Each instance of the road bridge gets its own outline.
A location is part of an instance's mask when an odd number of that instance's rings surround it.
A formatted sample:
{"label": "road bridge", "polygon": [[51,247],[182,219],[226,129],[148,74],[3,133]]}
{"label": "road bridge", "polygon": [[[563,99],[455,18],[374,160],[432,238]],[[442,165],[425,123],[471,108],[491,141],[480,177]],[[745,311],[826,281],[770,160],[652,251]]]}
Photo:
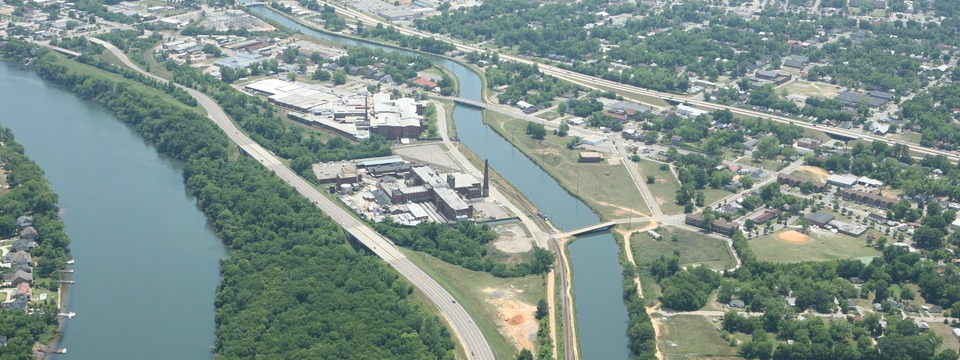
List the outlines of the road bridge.
{"label": "road bridge", "polygon": [[618,221],[613,220],[590,225],[575,229],[566,232],[555,234],[554,237],[557,238],[562,238],[579,236],[597,232],[609,230],[609,229],[618,224]]}

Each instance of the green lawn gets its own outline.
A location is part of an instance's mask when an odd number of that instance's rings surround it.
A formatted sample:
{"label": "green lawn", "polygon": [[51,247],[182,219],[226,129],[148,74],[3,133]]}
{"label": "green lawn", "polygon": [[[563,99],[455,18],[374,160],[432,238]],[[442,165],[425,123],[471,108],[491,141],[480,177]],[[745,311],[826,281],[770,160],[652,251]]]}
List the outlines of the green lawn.
{"label": "green lawn", "polygon": [[536,115],[536,117],[547,120],[553,120],[562,116],[558,113],[554,111],[546,111],[544,112]]}
{"label": "green lawn", "polygon": [[545,276],[530,276],[519,278],[497,278],[487,273],[473,271],[452,265],[426,254],[403,248],[399,248],[412,262],[420,267],[449,292],[466,310],[477,323],[493,349],[497,359],[507,359],[516,357],[518,349],[504,337],[499,330],[503,321],[497,316],[499,312],[497,306],[485,301],[492,296],[483,289],[509,289],[514,291],[516,295],[514,299],[531,305],[535,307],[538,301],[546,296]]}
{"label": "green lawn", "polygon": [[782,89],[786,89],[791,94],[799,94],[816,97],[827,98],[834,98],[838,92],[836,88],[832,85],[820,83],[814,83],[802,80],[798,80],[782,86]]}
{"label": "green lawn", "polygon": [[758,260],[776,262],[824,261],[880,255],[873,247],[867,247],[865,240],[870,231],[857,238],[841,234],[827,234],[820,230],[813,230],[808,234],[809,238],[806,242],[794,243],[778,239],[776,233],[761,236],[748,241]]}
{"label": "green lawn", "polygon": [[582,199],[604,219],[618,219],[636,215],[638,211],[649,215],[649,209],[632,179],[621,162],[609,163],[605,161],[598,163],[578,163],[579,150],[568,150],[566,145],[572,137],[560,137],[548,134],[545,140],[535,140],[524,133],[528,122],[485,110],[483,114],[485,123],[491,124],[493,128],[557,180],[566,189]]}
{"label": "green lawn", "polygon": [[701,316],[691,315],[678,315],[665,318],[662,322],[665,332],[665,338],[659,342],[660,349],[668,359],[678,358],[724,356],[736,356],[737,348],[730,346],[728,342],[720,338],[720,332],[716,330],[717,324],[712,322]]}
{"label": "green lawn", "polygon": [[943,339],[942,342],[941,349],[952,349],[956,351],[960,351],[960,341],[953,335],[952,330],[953,328],[942,323],[929,323],[932,332],[933,331]]}
{"label": "green lawn", "polygon": [[634,163],[639,169],[643,181],[646,181],[646,177],[652,175],[655,179],[654,184],[646,184],[656,198],[655,200],[660,206],[662,211],[666,214],[678,214],[683,212],[683,207],[676,204],[675,197],[676,192],[680,187],[680,183],[670,170],[661,170],[660,167],[663,164],[644,159],[639,160],[641,161]]}
{"label": "green lawn", "polygon": [[[703,264],[717,270],[721,270],[735,266],[735,261],[727,246],[723,241],[694,232],[667,226],[659,228],[658,233],[662,235],[663,239],[658,241],[653,239],[645,233],[635,233],[631,238],[631,246],[635,259],[639,263],[653,262],[661,255],[671,256],[677,249],[680,253],[681,265]],[[677,242],[671,240],[676,236]]]}
{"label": "green lawn", "polygon": [[922,136],[920,133],[911,132],[906,134],[902,133],[887,135],[888,138],[919,144]]}

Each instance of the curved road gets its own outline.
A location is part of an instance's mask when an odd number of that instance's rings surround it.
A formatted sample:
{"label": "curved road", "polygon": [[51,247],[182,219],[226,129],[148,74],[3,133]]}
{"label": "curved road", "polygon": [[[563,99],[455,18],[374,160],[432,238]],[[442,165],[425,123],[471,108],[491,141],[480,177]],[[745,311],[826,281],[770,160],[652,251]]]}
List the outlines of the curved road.
{"label": "curved road", "polygon": [[[342,226],[351,235],[384,260],[435,303],[452,328],[471,359],[495,359],[492,350],[478,327],[472,320],[465,310],[446,290],[403,255],[392,242],[379,234],[328,198],[301,177],[280,162],[279,158],[255,142],[239,130],[218,104],[210,97],[196,90],[176,85],[189,93],[208,113],[211,118],[244,153],[257,160],[279,177],[293,187],[303,196],[315,204],[326,214]],[[122,61],[124,65],[154,79],[168,81],[146,72],[133,64],[120,49],[105,41],[90,37],[90,41],[100,44]]]}

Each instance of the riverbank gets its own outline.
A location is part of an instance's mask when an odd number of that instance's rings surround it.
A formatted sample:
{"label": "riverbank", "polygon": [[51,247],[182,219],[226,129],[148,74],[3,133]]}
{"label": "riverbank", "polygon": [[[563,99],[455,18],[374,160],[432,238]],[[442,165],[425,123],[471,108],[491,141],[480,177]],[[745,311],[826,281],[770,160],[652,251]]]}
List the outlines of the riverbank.
{"label": "riverbank", "polygon": [[605,221],[633,217],[647,217],[650,211],[641,194],[619,159],[615,157],[606,158],[597,163],[581,163],[578,158],[580,150],[569,148],[567,143],[573,140],[572,136],[560,137],[553,134],[547,134],[544,140],[535,140],[525,133],[526,121],[509,117],[490,111],[484,111],[484,122],[559,183],[568,193],[584,202]]}

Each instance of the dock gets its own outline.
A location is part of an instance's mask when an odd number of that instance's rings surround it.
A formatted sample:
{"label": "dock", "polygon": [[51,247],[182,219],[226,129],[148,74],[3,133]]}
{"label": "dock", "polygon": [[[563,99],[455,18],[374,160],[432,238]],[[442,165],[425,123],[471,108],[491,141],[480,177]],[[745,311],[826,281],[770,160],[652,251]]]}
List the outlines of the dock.
{"label": "dock", "polygon": [[67,319],[71,319],[76,316],[76,313],[74,312],[71,312],[67,313],[62,313],[58,314],[59,316],[69,318]]}

